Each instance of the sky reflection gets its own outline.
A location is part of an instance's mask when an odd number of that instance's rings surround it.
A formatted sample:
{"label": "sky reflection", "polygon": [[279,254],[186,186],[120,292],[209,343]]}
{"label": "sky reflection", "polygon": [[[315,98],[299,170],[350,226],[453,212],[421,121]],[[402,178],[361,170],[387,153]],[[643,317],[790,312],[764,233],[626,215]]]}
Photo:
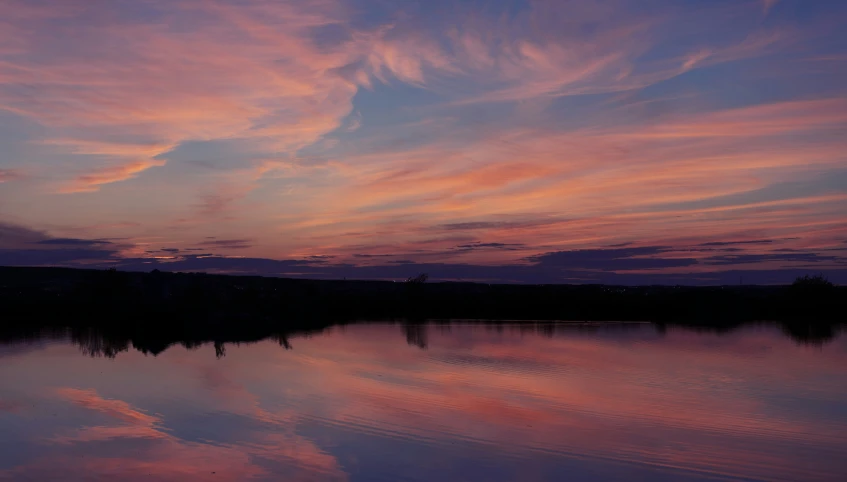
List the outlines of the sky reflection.
{"label": "sky reflection", "polygon": [[823,346],[799,346],[772,327],[748,327],[723,336],[672,329],[660,334],[653,326],[641,324],[558,330],[551,336],[507,326],[498,328],[465,325],[431,326],[413,333],[395,325],[354,325],[291,341],[292,351],[269,341],[243,346],[226,345],[226,356],[217,359],[211,344],[190,351],[176,346],[153,358],[132,350],[113,359],[84,356],[70,343],[0,346],[0,479],[237,480],[589,480],[593,479],[708,480],[715,478],[769,480],[841,480],[847,473],[847,464],[841,456],[847,448],[847,340],[842,336]]}

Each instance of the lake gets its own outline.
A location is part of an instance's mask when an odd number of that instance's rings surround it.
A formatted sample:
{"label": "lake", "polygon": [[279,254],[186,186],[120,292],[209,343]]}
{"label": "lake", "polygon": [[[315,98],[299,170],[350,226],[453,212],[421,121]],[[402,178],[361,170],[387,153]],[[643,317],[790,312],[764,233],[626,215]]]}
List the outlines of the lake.
{"label": "lake", "polygon": [[746,480],[847,480],[847,337],[838,334],[824,343],[804,344],[784,334],[777,325],[753,325],[722,333],[640,324],[561,324],[493,325],[456,323],[436,325],[360,324],[334,327],[317,334],[240,345],[225,343],[170,347],[154,356],[124,345],[116,348],[93,335],[71,339],[56,334],[0,344],[0,480],[345,481]]}

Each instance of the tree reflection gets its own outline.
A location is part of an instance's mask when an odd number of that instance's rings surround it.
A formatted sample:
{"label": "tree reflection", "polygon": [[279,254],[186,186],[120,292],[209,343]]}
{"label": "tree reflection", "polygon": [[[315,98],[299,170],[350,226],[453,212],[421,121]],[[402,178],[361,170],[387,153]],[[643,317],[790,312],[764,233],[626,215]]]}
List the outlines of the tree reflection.
{"label": "tree reflection", "polygon": [[403,326],[403,330],[408,344],[412,346],[416,346],[421,349],[426,349],[428,345],[428,324],[406,323]]}
{"label": "tree reflection", "polygon": [[[48,326],[36,329],[16,330],[7,327],[0,332],[0,344],[16,344],[53,339],[71,341],[85,356],[114,358],[121,353],[128,352],[131,347],[142,353],[155,356],[177,344],[191,351],[212,344],[216,358],[225,358],[227,351],[226,344],[249,344],[267,340],[274,341],[285,350],[292,350],[291,338],[311,336],[322,332],[333,325],[315,329],[294,328],[283,331],[248,329],[240,329],[235,325],[207,336],[201,333],[189,334],[178,328],[167,330],[160,325],[156,330],[110,330],[94,327],[59,328]],[[500,334],[514,333],[523,336],[539,336],[547,338],[592,334],[612,330],[621,331],[642,329],[647,323],[588,323],[456,321],[461,324],[474,323]],[[831,323],[792,321],[768,324],[780,327],[781,332],[799,344],[822,346],[838,337],[843,332],[843,324]],[[435,325],[440,333],[450,333],[451,321],[440,320],[435,322],[419,321],[405,321],[399,324],[407,345],[427,350],[430,344],[429,333],[430,325]],[[728,336],[748,323],[721,323],[700,325],[677,323],[652,323],[656,335],[664,336],[669,328]]]}

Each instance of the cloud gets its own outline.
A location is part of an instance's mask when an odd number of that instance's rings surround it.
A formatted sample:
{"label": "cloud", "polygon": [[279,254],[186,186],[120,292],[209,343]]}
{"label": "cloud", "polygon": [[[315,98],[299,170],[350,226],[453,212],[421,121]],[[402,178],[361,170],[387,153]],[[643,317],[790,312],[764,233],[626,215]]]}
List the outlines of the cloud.
{"label": "cloud", "polygon": [[462,222],[443,224],[436,228],[451,231],[464,231],[487,230],[507,230],[527,228],[563,223],[567,223],[567,219],[539,219],[535,220],[530,219],[521,221],[488,221]]}
{"label": "cloud", "polygon": [[528,259],[544,267],[609,271],[643,270],[690,266],[697,264],[697,260],[692,258],[674,258],[656,255],[666,255],[672,252],[672,248],[657,246],[645,247],[564,251],[548,253],[531,257]]}
{"label": "cloud", "polygon": [[102,249],[68,248],[61,249],[0,249],[0,265],[7,266],[68,266],[85,268],[90,265],[101,266],[117,262],[118,250]]}
{"label": "cloud", "polygon": [[19,225],[0,221],[0,248],[7,248],[22,247],[28,244],[41,242],[46,240],[50,237],[44,232]]}
{"label": "cloud", "polygon": [[[532,255],[533,247],[521,243],[479,241],[456,245],[452,238],[436,238],[408,247],[408,251],[379,254],[355,252],[348,255],[304,255],[296,259],[273,259],[244,256],[226,256],[214,251],[247,250],[254,246],[254,240],[209,238],[197,244],[203,248],[165,248],[145,252],[120,246],[104,240],[88,240],[72,238],[53,238],[46,234],[6,224],[6,249],[0,249],[0,265],[21,266],[60,266],[93,268],[112,267],[134,271],[164,270],[322,279],[405,279],[411,274],[427,272],[434,281],[453,280],[516,283],[703,284],[733,283],[739,275],[751,282],[772,283],[787,283],[810,268],[827,273],[836,282],[847,282],[847,257],[840,255],[841,238],[831,247],[803,248],[803,238],[771,240],[758,239],[703,242],[676,246],[636,246],[631,243],[619,243],[618,247],[548,251]],[[483,258],[484,262],[446,262],[432,261],[458,256],[475,256],[488,254],[515,253],[508,262]],[[200,249],[206,249],[211,252],[196,253]]]}
{"label": "cloud", "polygon": [[703,260],[703,263],[717,265],[733,265],[756,264],[775,261],[782,264],[791,263],[805,263],[809,264],[822,263],[832,264],[834,262],[847,263],[847,258],[836,256],[826,256],[815,253],[769,253],[765,254],[753,254],[727,255],[710,257]]}
{"label": "cloud", "polygon": [[525,248],[525,245],[518,243],[495,243],[497,242],[487,243],[479,242],[475,243],[455,246],[458,250],[486,250],[490,249],[499,250],[519,250]]}
{"label": "cloud", "polygon": [[774,242],[773,240],[742,240],[740,241],[718,241],[701,243],[697,246],[705,246],[710,247],[714,246],[721,247],[725,246],[742,245],[770,244]]}
{"label": "cloud", "polygon": [[620,137],[653,138],[673,139],[678,138],[696,138],[700,137],[723,138],[740,137],[749,138],[779,135],[788,132],[802,132],[821,128],[832,129],[847,123],[847,98],[833,98],[824,100],[786,102],[727,110],[708,114],[680,122],[669,122],[631,131],[631,134],[621,133]]}
{"label": "cloud", "polygon": [[[248,138],[277,152],[291,153],[315,143],[350,119],[346,131],[357,130],[362,114],[353,111],[352,100],[361,87],[372,87],[374,80],[389,82],[389,76],[413,85],[430,85],[446,75],[472,80],[489,91],[474,101],[508,101],[538,96],[619,91],[645,86],[679,73],[663,67],[635,74],[631,64],[657,42],[649,36],[657,20],[606,6],[537,4],[505,23],[485,16],[460,14],[455,22],[442,22],[442,41],[411,20],[362,31],[350,26],[354,19],[344,2],[328,0],[312,5],[287,0],[271,4],[257,0],[242,2],[237,8],[225,2],[182,1],[146,4],[143,16],[98,15],[85,17],[85,9],[45,8],[36,16],[26,2],[12,0],[5,10],[19,13],[18,43],[30,55],[9,57],[0,70],[0,105],[7,110],[34,119],[57,132],[43,141],[79,155],[111,157],[123,167],[98,168],[77,178],[64,192],[88,192],[104,184],[125,180],[157,164],[151,159],[191,140]],[[50,35],[36,34],[57,18],[67,27],[50,29]],[[87,36],[73,36],[73,25],[85,20]],[[329,26],[338,31],[338,39],[320,36]],[[115,140],[143,134],[144,142]],[[179,22],[183,31],[161,27]],[[604,19],[602,28],[586,28]],[[124,42],[108,42],[118,34]],[[721,47],[711,57],[720,58]],[[27,85],[23,93],[16,86]]]}
{"label": "cloud", "polygon": [[19,171],[11,169],[0,169],[0,183],[12,181],[20,179],[23,177]]}
{"label": "cloud", "polygon": [[90,262],[97,263],[105,263],[117,256],[123,247],[106,240],[95,240],[72,238],[55,238],[45,232],[10,223],[0,222],[0,266],[73,266],[80,267]]}
{"label": "cloud", "polygon": [[150,160],[152,161],[135,161],[120,165],[103,167],[78,176],[71,182],[61,188],[59,192],[66,193],[90,192],[98,190],[101,185],[122,181],[133,178],[150,168],[165,165],[166,161]]}
{"label": "cloud", "polygon": [[230,239],[220,240],[214,239],[216,240],[210,240],[199,243],[200,246],[209,247],[213,247],[225,249],[245,249],[253,246],[253,241],[248,239]]}
{"label": "cloud", "polygon": [[95,246],[107,244],[111,244],[110,242],[102,240],[90,240],[71,238],[51,238],[38,241],[37,244],[48,245],[71,246]]}
{"label": "cloud", "polygon": [[[786,40],[778,32],[761,29],[747,35],[710,39],[711,47],[691,46],[691,51],[669,56],[667,50],[658,47],[666,43],[668,34],[674,34],[678,43],[685,46],[689,37],[670,26],[673,22],[694,21],[697,14],[701,24],[725,21],[726,10],[720,9],[700,9],[697,13],[677,11],[677,19],[647,14],[629,2],[533,2],[514,16],[504,13],[497,20],[480,15],[454,15],[441,42],[434,42],[411,35],[412,41],[396,41],[397,48],[410,52],[395,62],[400,67],[391,70],[401,79],[444,87],[457,85],[453,78],[466,76],[474,79],[484,92],[457,99],[455,105],[521,101],[536,98],[606,94],[645,88],[678,76],[692,69],[758,56],[773,50]],[[699,27],[689,27],[691,37],[695,37],[703,31]],[[640,62],[641,57],[657,56],[653,62]]]}
{"label": "cloud", "polygon": [[[98,168],[77,178],[64,192],[93,191],[103,184],[125,180],[150,167],[165,165],[152,158],[188,140],[246,137],[280,151],[292,151],[313,143],[339,126],[350,111],[357,85],[332,73],[334,68],[346,65],[360,55],[355,44],[318,45],[311,30],[324,26],[341,24],[332,12],[341,12],[335,1],[306,6],[299,2],[248,1],[235,8],[224,2],[195,2],[186,0],[166,4],[146,3],[144,16],[86,15],[83,10],[44,10],[37,16],[22,15],[18,41],[30,55],[8,58],[0,67],[0,108],[34,119],[63,136],[47,137],[44,144],[68,148],[70,153],[112,157],[121,167]],[[67,28],[54,28],[46,35],[35,34],[53,20],[59,17]],[[112,140],[144,133],[148,140],[140,145]],[[12,1],[3,11],[19,12],[28,10],[25,2]],[[85,19],[87,36],[75,36],[71,26]],[[184,32],[161,27],[170,21],[182,23]],[[23,84],[28,86],[25,95],[14,86]],[[110,42],[117,34],[126,40]],[[109,50],[100,47],[106,43],[113,45]]]}
{"label": "cloud", "polygon": [[[500,242],[524,241],[528,236],[536,246],[567,239],[613,244],[620,233],[631,240],[634,233],[650,233],[654,240],[678,235],[680,224],[693,236],[725,238],[734,237],[743,217],[748,225],[768,229],[781,219],[787,225],[813,211],[833,221],[839,198],[823,196],[825,179],[835,179],[843,151],[834,132],[847,121],[839,98],[828,101],[805,101],[721,110],[709,113],[674,114],[632,125],[601,127],[560,132],[542,127],[535,129],[496,129],[490,134],[461,143],[449,141],[385,153],[349,155],[346,169],[337,171],[347,181],[336,191],[313,191],[316,202],[302,207],[303,226],[335,225],[339,231],[365,227],[376,234],[393,216],[406,216],[403,227],[388,234],[400,245],[434,229],[477,231],[486,229],[488,239]],[[769,193],[770,199],[784,204],[769,206],[772,217],[749,217],[750,210],[762,209],[756,192]],[[802,179],[808,189],[801,193],[779,187],[787,179]],[[702,206],[722,204],[724,209],[705,212]],[[468,133],[468,128],[458,127],[455,134],[459,140]],[[734,221],[717,223],[718,216],[728,216]],[[573,240],[573,248],[586,247]],[[336,244],[345,242],[334,235]]]}
{"label": "cloud", "polygon": [[811,271],[824,273],[835,283],[847,283],[847,257],[806,252],[800,253],[739,254],[693,258],[695,251],[671,249],[667,247],[644,247],[631,250],[594,250],[553,252],[529,258],[527,263],[488,265],[453,263],[432,263],[375,256],[354,256],[367,264],[345,263],[333,257],[311,256],[301,259],[278,260],[265,258],[229,257],[211,254],[185,255],[163,259],[155,257],[125,257],[106,251],[65,249],[44,251],[0,250],[0,265],[19,266],[43,265],[94,268],[116,267],[121,270],[149,271],[155,268],[165,271],[200,272],[237,275],[257,275],[293,278],[402,280],[421,272],[428,273],[433,281],[473,281],[493,283],[599,283],[623,285],[665,284],[702,285],[736,284],[740,275],[749,283],[770,284],[786,284]]}

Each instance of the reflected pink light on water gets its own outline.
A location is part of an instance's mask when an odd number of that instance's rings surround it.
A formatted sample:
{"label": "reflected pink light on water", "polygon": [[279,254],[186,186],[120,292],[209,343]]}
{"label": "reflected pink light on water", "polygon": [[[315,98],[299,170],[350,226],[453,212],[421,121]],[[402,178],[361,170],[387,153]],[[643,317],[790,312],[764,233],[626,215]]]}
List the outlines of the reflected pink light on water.
{"label": "reflected pink light on water", "polygon": [[215,480],[279,480],[367,480],[404,476],[424,481],[436,474],[449,481],[464,463],[479,477],[492,471],[504,480],[547,480],[570,470],[588,480],[601,473],[606,477],[641,474],[656,480],[697,480],[710,477],[807,480],[836,480],[847,472],[847,464],[837,455],[847,448],[846,344],[842,337],[822,347],[800,346],[771,327],[752,327],[724,335],[672,330],[661,336],[651,325],[625,325],[584,330],[558,329],[550,337],[534,332],[463,325],[420,328],[426,349],[406,344],[400,325],[355,325],[292,341],[293,350],[286,351],[273,342],[226,347],[226,356],[217,360],[210,345],[193,351],[174,346],[155,358],[131,351],[110,360],[82,357],[74,347],[57,343],[0,357],[0,406],[22,407],[0,413],[5,439],[23,447],[0,466],[2,476],[48,478],[62,474],[79,481],[91,474],[137,480],[206,480],[215,472]]}

